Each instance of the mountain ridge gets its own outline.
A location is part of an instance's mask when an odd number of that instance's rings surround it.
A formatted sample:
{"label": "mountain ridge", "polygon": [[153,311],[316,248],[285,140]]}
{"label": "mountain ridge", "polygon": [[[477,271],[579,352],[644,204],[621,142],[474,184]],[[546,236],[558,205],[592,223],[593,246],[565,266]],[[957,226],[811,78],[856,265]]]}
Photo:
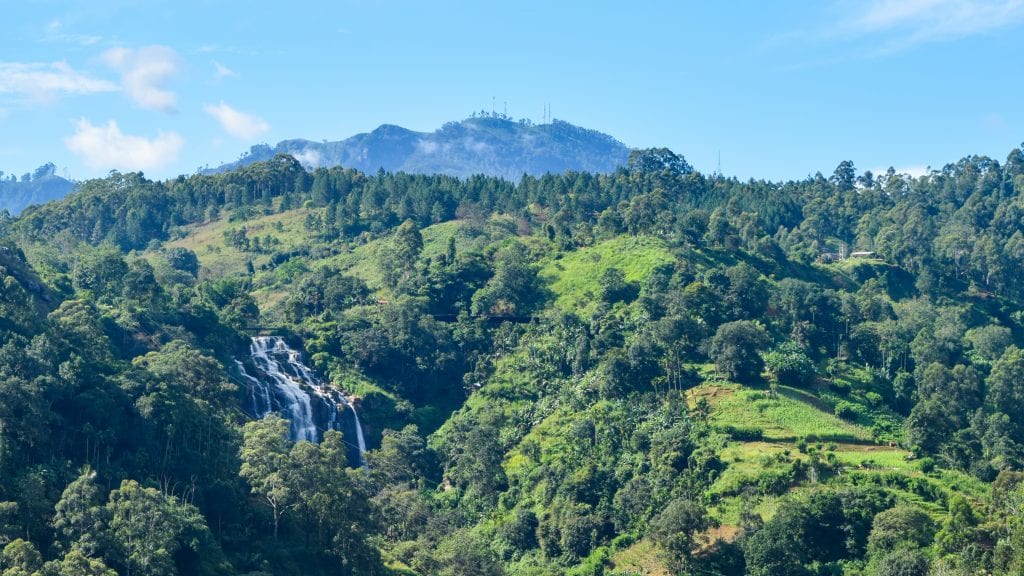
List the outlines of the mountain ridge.
{"label": "mountain ridge", "polygon": [[556,119],[547,124],[534,124],[527,120],[515,121],[501,115],[485,117],[474,117],[447,123],[434,132],[419,132],[392,124],[383,124],[372,131],[356,134],[343,140],[317,142],[306,139],[286,139],[272,147],[266,144],[255,145],[237,161],[223,164],[204,173],[219,173],[270,158],[279,153],[291,154],[307,168],[329,167],[339,165],[369,173],[379,171],[446,175],[465,177],[481,174],[516,181],[524,174],[539,176],[545,173],[561,173],[567,170],[608,173],[626,164],[630,149],[612,136]]}
{"label": "mountain ridge", "polygon": [[19,179],[13,174],[5,179],[0,171],[0,211],[6,210],[13,216],[17,216],[26,208],[31,205],[44,203],[63,198],[73,190],[75,183],[56,174],[56,168],[54,164],[48,163],[36,169],[33,173],[27,173]]}

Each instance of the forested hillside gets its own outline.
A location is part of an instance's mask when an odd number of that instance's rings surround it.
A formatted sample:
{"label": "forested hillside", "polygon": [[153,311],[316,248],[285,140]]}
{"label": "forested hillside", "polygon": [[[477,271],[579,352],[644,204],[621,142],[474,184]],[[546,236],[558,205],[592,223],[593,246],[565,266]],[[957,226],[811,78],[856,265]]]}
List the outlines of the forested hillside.
{"label": "forested hillside", "polygon": [[[609,174],[570,172],[510,180],[318,168],[309,172],[292,156],[280,155],[220,174],[151,181],[133,172],[85,182],[68,198],[0,219],[0,544],[3,575],[197,574],[614,575],[832,575],[1019,574],[1024,568],[1024,288],[1024,150],[1013,149],[1004,162],[971,156],[917,179],[893,172],[873,176],[844,161],[829,175],[782,183],[703,176],[669,149],[634,150],[627,165]],[[370,450],[362,467],[345,456],[355,439],[330,430],[317,442],[292,442],[282,418],[255,419],[244,401],[251,335],[284,336],[329,385],[354,397]]]}

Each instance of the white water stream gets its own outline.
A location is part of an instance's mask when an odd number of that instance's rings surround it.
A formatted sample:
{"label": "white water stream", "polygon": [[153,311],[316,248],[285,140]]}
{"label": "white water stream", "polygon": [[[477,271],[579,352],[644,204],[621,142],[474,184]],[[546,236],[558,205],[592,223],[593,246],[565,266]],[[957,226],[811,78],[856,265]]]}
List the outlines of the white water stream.
{"label": "white water stream", "polygon": [[352,400],[317,378],[313,370],[302,361],[301,352],[290,347],[280,336],[253,337],[250,346],[251,358],[257,370],[257,375],[250,374],[243,363],[236,360],[236,365],[246,385],[247,408],[254,417],[261,418],[274,411],[290,421],[289,434],[292,440],[318,442],[326,430],[343,430],[345,412],[351,413],[355,437],[359,466],[365,466],[365,439],[356,409]]}

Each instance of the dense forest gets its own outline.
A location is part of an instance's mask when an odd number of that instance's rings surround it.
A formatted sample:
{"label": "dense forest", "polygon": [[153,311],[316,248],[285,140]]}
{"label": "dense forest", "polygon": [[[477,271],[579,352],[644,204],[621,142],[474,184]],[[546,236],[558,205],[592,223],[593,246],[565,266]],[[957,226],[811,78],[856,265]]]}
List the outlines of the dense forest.
{"label": "dense forest", "polygon": [[[81,182],[69,197],[0,220],[0,567],[6,575],[339,574],[374,575],[915,575],[1020,574],[1024,567],[1024,243],[1024,150],[1013,149],[1004,162],[973,155],[922,176],[862,173],[845,161],[830,174],[782,183],[702,175],[668,149],[634,150],[627,165],[607,175],[571,172],[509,180],[305,168],[286,154],[220,174],[152,181],[134,172]],[[327,383],[355,397],[370,447],[363,467],[345,456],[354,439],[329,430],[318,443],[290,440],[282,417],[255,418],[243,408],[241,363],[249,354],[250,336],[271,333],[293,342]]]}

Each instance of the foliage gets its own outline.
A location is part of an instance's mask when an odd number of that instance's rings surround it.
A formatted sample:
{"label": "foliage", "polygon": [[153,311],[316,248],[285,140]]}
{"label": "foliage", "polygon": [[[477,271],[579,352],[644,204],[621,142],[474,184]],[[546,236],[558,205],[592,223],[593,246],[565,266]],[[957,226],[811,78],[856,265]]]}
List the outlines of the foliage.
{"label": "foliage", "polygon": [[775,381],[800,386],[806,386],[812,383],[815,373],[815,368],[813,362],[795,342],[787,341],[763,355],[765,367]]}
{"label": "foliage", "polygon": [[[622,572],[618,559],[629,556],[649,570],[766,574],[923,574],[926,570],[1010,574],[1024,566],[1020,471],[1024,463],[1024,316],[1019,276],[1024,267],[1024,155],[1016,149],[1004,163],[972,156],[916,179],[894,173],[858,175],[851,162],[800,181],[774,183],[703,176],[674,152],[637,150],[624,168],[604,175],[573,172],[500,180],[321,168],[309,173],[290,156],[268,156],[234,170],[155,182],[131,173],[85,182],[65,200],[0,219],[0,530],[4,573],[301,574],[525,574]],[[352,397],[369,441],[368,469],[347,469],[346,438],[326,432],[321,443],[291,442],[279,417],[246,423],[235,360],[244,360],[250,331],[268,328],[302,342],[320,376]],[[834,259],[851,248],[873,251],[876,259]]]}
{"label": "foliage", "polygon": [[758,380],[765,363],[759,353],[768,341],[767,334],[761,326],[751,321],[742,320],[723,324],[719,327],[710,343],[709,354],[714,361],[716,368],[729,378],[741,382],[753,382]]}

